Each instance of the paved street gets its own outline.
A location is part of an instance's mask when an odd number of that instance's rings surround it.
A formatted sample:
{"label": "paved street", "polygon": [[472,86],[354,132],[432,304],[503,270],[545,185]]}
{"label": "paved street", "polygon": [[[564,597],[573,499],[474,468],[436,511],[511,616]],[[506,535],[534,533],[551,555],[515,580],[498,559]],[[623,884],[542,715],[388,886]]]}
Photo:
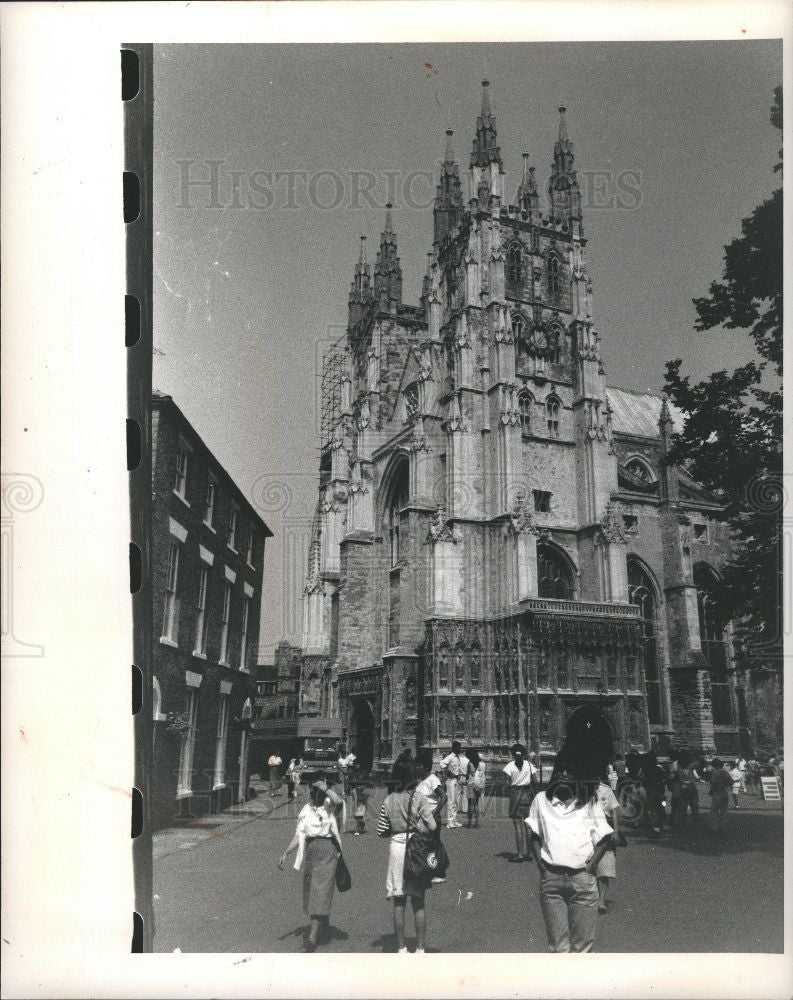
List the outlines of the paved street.
{"label": "paved street", "polygon": [[[628,831],[629,846],[618,852],[618,881],[612,886],[610,912],[599,920],[596,949],[601,952],[781,952],[783,947],[783,831],[781,806],[741,795],[741,810],[729,812],[724,835],[709,834],[705,818],[698,832],[670,833],[652,842],[640,831]],[[285,794],[271,801],[262,785],[259,797],[233,814],[207,818],[192,828],[164,831],[155,836],[154,886],[157,952],[289,952],[300,951],[309,920],[302,914],[301,873],[277,868],[278,857],[292,836],[297,808],[285,803]],[[514,852],[514,837],[503,799],[493,799],[486,805],[480,829],[443,831],[452,866],[446,883],[428,892],[428,950],[439,952],[543,952],[547,944],[538,902],[536,865],[507,863]],[[391,904],[385,898],[386,843],[375,835],[375,811],[384,795],[381,789],[371,808],[367,836],[345,835],[345,853],[354,883],[351,892],[335,896],[331,920],[332,940],[318,951],[374,953],[396,951],[391,926]],[[408,946],[414,945],[411,917],[408,913]],[[701,785],[701,803],[709,801]]]}

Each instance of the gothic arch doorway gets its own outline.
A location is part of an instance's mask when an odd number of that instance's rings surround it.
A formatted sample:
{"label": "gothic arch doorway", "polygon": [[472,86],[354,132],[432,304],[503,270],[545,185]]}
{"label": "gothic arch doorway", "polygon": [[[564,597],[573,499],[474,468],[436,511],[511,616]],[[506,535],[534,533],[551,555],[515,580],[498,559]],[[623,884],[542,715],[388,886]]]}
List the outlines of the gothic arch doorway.
{"label": "gothic arch doorway", "polygon": [[371,770],[374,759],[374,718],[371,706],[365,698],[353,698],[349,735],[348,748],[357,755],[359,767],[363,770]]}
{"label": "gothic arch doorway", "polygon": [[591,752],[599,768],[605,771],[606,764],[614,759],[614,739],[610,724],[601,710],[593,704],[583,706],[575,711],[568,720],[567,731],[567,740],[572,744],[583,745],[591,748]]}

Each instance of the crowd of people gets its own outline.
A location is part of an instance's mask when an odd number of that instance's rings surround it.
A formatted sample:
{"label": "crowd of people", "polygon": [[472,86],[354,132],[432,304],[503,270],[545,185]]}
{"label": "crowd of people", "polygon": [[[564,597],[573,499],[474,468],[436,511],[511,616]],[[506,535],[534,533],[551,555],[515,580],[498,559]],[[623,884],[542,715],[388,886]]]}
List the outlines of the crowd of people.
{"label": "crowd of people", "polygon": [[[730,802],[739,809],[738,794],[755,790],[763,776],[775,776],[783,786],[784,758],[761,762],[755,759],[696,759],[686,750],[678,752],[669,763],[660,763],[654,753],[633,750],[610,761],[600,759],[594,747],[568,742],[557,752],[548,784],[544,784],[536,756],[518,743],[511,746],[512,759],[489,784],[500,784],[507,794],[517,848],[512,863],[535,862],[539,875],[539,899],[550,952],[592,952],[598,916],[608,912],[608,889],[617,875],[617,848],[626,844],[620,819],[644,820],[651,835],[660,836],[667,822],[672,829],[698,823],[700,786],[705,785],[710,801],[710,830],[721,832]],[[385,866],[385,897],[392,902],[394,932],[398,953],[406,954],[405,927],[408,899],[414,916],[417,955],[426,952],[428,890],[445,881],[448,856],[441,842],[441,828],[448,830],[479,827],[481,816],[480,804],[488,779],[486,764],[477,751],[455,742],[436,770],[431,751],[421,751],[415,759],[408,748],[397,758],[385,783],[387,792],[377,814],[376,834],[389,842]],[[283,870],[289,853],[296,852],[294,868],[303,871],[303,908],[310,921],[305,947],[310,952],[326,939],[338,867],[343,867],[343,833],[366,834],[366,820],[374,787],[370,774],[359,767],[355,753],[341,753],[335,767],[310,784],[308,800],[299,813],[294,835],[278,861]],[[289,800],[296,797],[304,764],[295,757],[285,769]],[[280,789],[280,758],[275,753],[268,763],[272,795]],[[354,830],[348,828],[348,816],[353,815]]]}

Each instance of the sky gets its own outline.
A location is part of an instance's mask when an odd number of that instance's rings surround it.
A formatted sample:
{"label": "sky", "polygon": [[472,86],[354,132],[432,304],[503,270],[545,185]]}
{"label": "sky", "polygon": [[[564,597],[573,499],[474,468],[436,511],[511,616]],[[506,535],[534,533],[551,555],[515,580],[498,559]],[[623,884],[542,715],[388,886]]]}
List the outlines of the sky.
{"label": "sky", "polygon": [[363,233],[373,262],[388,200],[392,200],[406,303],[417,304],[432,236],[432,197],[447,126],[454,129],[453,143],[463,176],[467,170],[483,78],[487,78],[505,168],[507,201],[513,201],[526,149],[544,192],[556,137],[559,105],[564,104],[583,195],[588,260],[594,288],[594,314],[609,384],[660,392],[666,360],[681,357],[684,373],[698,379],[751,357],[745,331],[694,332],[694,299],[722,274],[724,245],[740,233],[741,221],[779,182],[772,170],[781,142],[768,120],[774,86],[781,81],[781,43],[774,41],[717,42],[370,45],[155,45],[154,204],[154,386],[173,398],[276,535],[266,543],[261,658],[272,660],[272,648],[282,637],[299,644],[308,543],[317,493],[321,356],[344,331],[349,287]]}

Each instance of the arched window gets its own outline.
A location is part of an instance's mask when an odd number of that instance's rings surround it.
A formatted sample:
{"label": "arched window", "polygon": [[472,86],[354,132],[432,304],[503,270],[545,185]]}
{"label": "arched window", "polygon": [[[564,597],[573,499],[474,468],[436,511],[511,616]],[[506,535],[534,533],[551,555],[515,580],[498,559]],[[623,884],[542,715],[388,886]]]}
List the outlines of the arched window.
{"label": "arched window", "polygon": [[529,434],[531,431],[531,417],[533,401],[529,393],[524,391],[520,393],[518,400],[519,416],[522,433]]}
{"label": "arched window", "polygon": [[638,560],[629,558],[627,565],[629,602],[639,608],[642,631],[642,646],[640,652],[640,660],[644,672],[649,722],[654,725],[662,723],[660,680],[657,643],[657,612],[655,590],[646,572]]}
{"label": "arched window", "polygon": [[508,248],[507,254],[506,271],[507,280],[516,282],[521,280],[522,272],[522,249],[519,243],[513,242]]}
{"label": "arched window", "polygon": [[395,566],[400,558],[400,511],[407,505],[409,488],[409,469],[408,464],[405,460],[401,465],[394,478],[386,514],[389,542],[389,547],[391,566]]}
{"label": "arched window", "polygon": [[546,418],[548,434],[552,437],[559,437],[560,409],[560,404],[558,399],[554,397],[550,397],[546,403]]}
{"label": "arched window", "polygon": [[523,339],[524,333],[524,326],[525,326],[523,318],[519,315],[512,317],[512,330],[513,340],[516,345],[520,345]]}
{"label": "arched window", "polygon": [[572,576],[561,555],[548,546],[543,546],[538,549],[538,574],[539,578],[538,593],[540,597],[563,599],[573,599],[574,590]]}
{"label": "arched window", "polygon": [[559,295],[560,287],[560,263],[558,258],[555,254],[551,254],[548,258],[547,269],[548,267],[548,291],[550,297],[554,298]]}
{"label": "arched window", "polygon": [[654,476],[649,465],[640,458],[633,458],[627,462],[625,467],[628,472],[632,475],[647,483],[654,483]]}
{"label": "arched window", "polygon": [[714,571],[704,563],[699,563],[694,568],[694,582],[696,586],[699,617],[700,635],[702,651],[709,665],[713,719],[715,725],[732,725],[734,721],[727,672],[728,663],[725,631],[726,621],[720,606],[720,582]]}

